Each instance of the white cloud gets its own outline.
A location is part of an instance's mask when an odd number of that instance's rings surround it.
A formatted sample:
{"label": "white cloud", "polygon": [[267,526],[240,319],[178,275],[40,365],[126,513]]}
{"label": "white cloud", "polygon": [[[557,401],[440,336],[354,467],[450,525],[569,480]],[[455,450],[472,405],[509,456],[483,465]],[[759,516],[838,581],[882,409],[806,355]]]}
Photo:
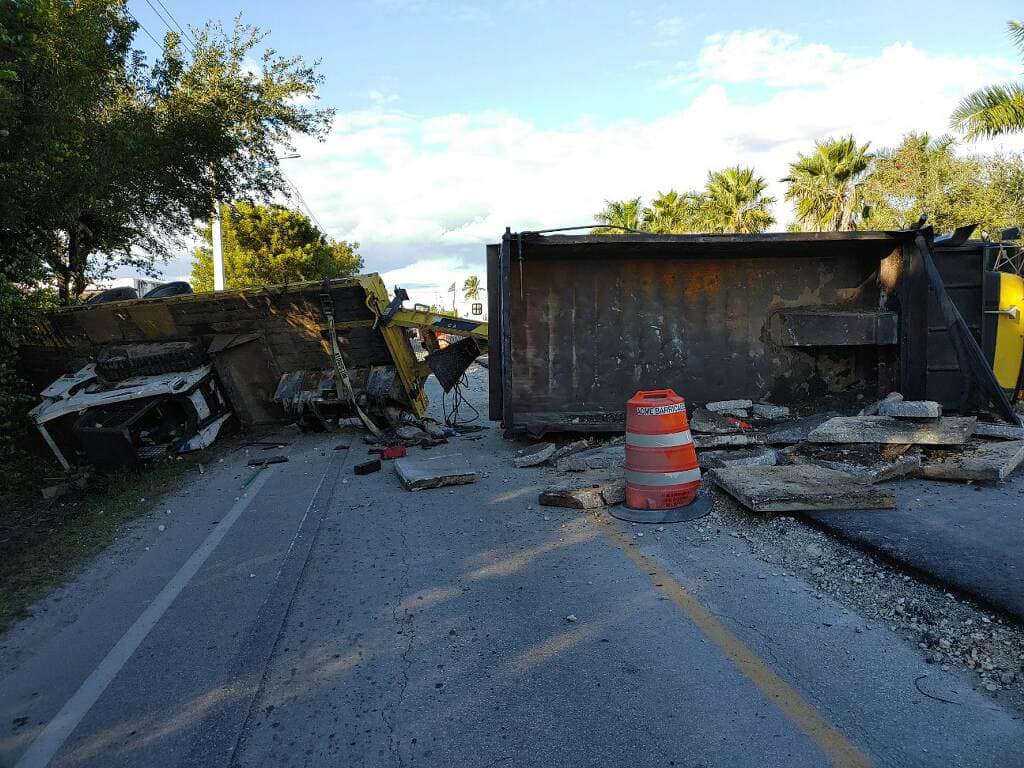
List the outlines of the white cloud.
{"label": "white cloud", "polygon": [[[527,229],[591,223],[604,200],[700,186],[709,170],[733,164],[753,165],[771,183],[770,193],[782,199],[780,180],[795,152],[808,150],[816,138],[849,133],[876,146],[894,145],[907,130],[945,132],[952,109],[965,92],[1016,75],[1016,63],[991,56],[965,57],[932,54],[906,42],[895,42],[871,56],[855,56],[781,32],[755,31],[709,37],[687,76],[687,93],[693,94],[685,106],[648,121],[623,120],[600,126],[584,119],[555,129],[542,128],[512,113],[492,112],[422,116],[409,114],[384,103],[371,110],[339,114],[327,142],[298,141],[302,159],[290,162],[289,173],[323,223],[337,236],[360,241],[368,269],[384,272],[390,280],[430,284],[424,291],[439,290],[472,271],[482,276],[485,243],[497,241],[506,227]],[[748,85],[740,95],[731,90],[737,83],[761,87],[761,97],[752,101]],[[777,211],[782,227],[790,215],[781,203]],[[683,97],[666,92],[666,104]]]}
{"label": "white cloud", "polygon": [[840,75],[850,57],[823,44],[803,44],[797,36],[775,30],[751,30],[726,34],[718,34],[708,37],[697,58],[696,73],[699,78],[731,83],[759,81],[773,87],[789,87],[824,83]]}
{"label": "white cloud", "polygon": [[669,47],[675,45],[679,42],[681,36],[688,26],[682,17],[676,16],[660,19],[655,23],[653,28],[654,34],[653,46],[658,47]]}

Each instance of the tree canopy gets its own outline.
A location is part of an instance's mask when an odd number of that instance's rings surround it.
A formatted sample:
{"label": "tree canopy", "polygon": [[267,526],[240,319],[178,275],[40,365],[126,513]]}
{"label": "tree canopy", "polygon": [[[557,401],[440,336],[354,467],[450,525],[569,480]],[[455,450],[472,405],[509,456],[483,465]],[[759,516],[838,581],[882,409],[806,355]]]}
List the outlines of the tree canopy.
{"label": "tree canopy", "polygon": [[606,201],[606,207],[594,217],[603,225],[592,230],[593,234],[629,234],[623,228],[660,234],[745,232],[752,233],[765,231],[775,221],[770,209],[776,200],[765,194],[767,184],[764,178],[757,176],[754,169],[737,166],[709,173],[704,190],[679,193],[675,189],[659,193],[646,208],[640,197],[619,201]]}
{"label": "tree canopy", "polygon": [[479,277],[475,275],[471,275],[465,279],[462,289],[465,300],[474,300],[478,298],[481,290]]}
{"label": "tree canopy", "polygon": [[[970,94],[962,100],[951,116],[951,127],[965,134],[968,139],[996,136],[1024,131],[1024,82],[986,86]],[[1024,24],[1012,20],[1007,22],[1008,32],[1015,46],[1024,59]]]}
{"label": "tree canopy", "polygon": [[[351,276],[362,270],[363,262],[358,253],[358,244],[332,240],[303,213],[278,205],[262,205],[243,201],[222,207],[222,246],[225,268],[225,286],[231,288],[237,288],[311,281]],[[191,278],[192,286],[198,291],[213,291],[212,225],[206,222],[199,231],[206,244],[195,250]]]}
{"label": "tree canopy", "polygon": [[963,155],[956,152],[954,138],[947,136],[935,138],[926,133],[909,133],[897,148],[880,151],[863,185],[863,200],[867,213],[864,227],[871,229],[897,229],[911,225],[924,213],[928,214],[930,223],[940,232],[949,232],[961,225],[978,224],[980,235],[998,239],[1000,229],[1020,224],[1024,219],[1024,160],[1020,155]]}
{"label": "tree canopy", "polygon": [[858,145],[853,136],[817,141],[813,151],[807,154],[800,153],[790,165],[790,174],[781,181],[788,183],[785,200],[794,202],[796,226],[801,229],[815,231],[842,231],[856,228],[861,206],[861,185],[872,160],[868,144]]}
{"label": "tree canopy", "polygon": [[169,31],[160,56],[151,64],[131,45],[138,26],[120,0],[35,0],[3,4],[0,27],[0,96],[0,170],[0,250],[17,258],[11,277],[22,281],[34,271],[52,276],[65,302],[82,293],[89,278],[100,278],[122,264],[147,271],[177,248],[195,219],[209,216],[216,199],[265,198],[284,188],[276,154],[295,135],[322,136],[330,125],[331,112],[314,106],[320,75],[300,58],[263,51],[266,34],[237,20],[229,31],[212,22],[186,40]]}
{"label": "tree canopy", "polygon": [[776,199],[766,195],[767,184],[764,178],[756,175],[754,169],[737,166],[709,173],[704,193],[703,213],[708,232],[725,233],[759,233],[768,229],[776,221],[770,210]]}

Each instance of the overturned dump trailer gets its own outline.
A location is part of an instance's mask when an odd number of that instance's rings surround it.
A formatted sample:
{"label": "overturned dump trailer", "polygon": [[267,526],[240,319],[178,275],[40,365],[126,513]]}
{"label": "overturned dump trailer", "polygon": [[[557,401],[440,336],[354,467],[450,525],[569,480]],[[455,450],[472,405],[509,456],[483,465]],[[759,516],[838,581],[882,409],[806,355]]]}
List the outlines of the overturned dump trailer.
{"label": "overturned dump trailer", "polygon": [[[502,421],[509,432],[622,431],[625,402],[636,390],[671,387],[693,402],[744,398],[791,405],[830,398],[871,399],[895,389],[909,398],[933,398],[952,410],[964,403],[963,345],[953,340],[935,291],[931,288],[918,240],[921,230],[893,232],[775,233],[756,235],[552,235],[506,232],[500,244],[488,246],[491,419]],[[953,302],[978,344],[994,351],[995,341],[984,337],[996,326],[982,308],[999,306],[999,278],[985,282],[994,258],[994,246],[965,238],[930,240],[927,246]],[[1011,367],[1020,368],[1020,334],[1010,345]]]}
{"label": "overturned dump trailer", "polygon": [[[383,427],[388,410],[421,417],[428,403],[422,383],[433,372],[448,390],[477,355],[486,348],[487,324],[407,309],[401,305],[408,296],[399,288],[392,299],[377,274],[321,282],[182,295],[156,300],[135,300],[65,308],[48,313],[33,330],[21,350],[21,373],[44,389],[44,401],[31,415],[63,463],[56,441],[87,455],[100,432],[108,442],[112,435],[123,435],[124,450],[142,457],[155,453],[155,445],[142,450],[137,435],[147,438],[152,429],[130,429],[141,422],[128,405],[143,396],[178,396],[184,376],[166,374],[193,372],[199,382],[211,370],[228,406],[244,426],[299,419],[295,409],[309,409],[313,416],[344,417],[367,414]],[[422,335],[440,332],[468,338],[419,361],[409,339],[410,329],[418,329]],[[189,413],[169,430],[167,418],[160,422],[183,446],[200,419]],[[119,412],[104,419],[81,419],[85,409],[116,403]],[[351,381],[351,398],[338,382]],[[334,354],[332,335],[336,338],[338,355]],[[199,416],[208,417],[204,403]]]}

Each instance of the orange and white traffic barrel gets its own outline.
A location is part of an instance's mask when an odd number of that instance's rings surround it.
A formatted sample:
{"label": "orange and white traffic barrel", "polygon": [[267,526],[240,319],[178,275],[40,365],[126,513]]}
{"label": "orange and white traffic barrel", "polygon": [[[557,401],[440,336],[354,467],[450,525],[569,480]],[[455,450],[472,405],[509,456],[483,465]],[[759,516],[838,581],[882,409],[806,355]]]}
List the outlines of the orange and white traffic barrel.
{"label": "orange and white traffic barrel", "polygon": [[613,511],[614,516],[636,522],[668,522],[694,518],[704,514],[706,506],[703,502],[693,509],[687,509],[698,500],[701,478],[697,457],[687,418],[685,400],[670,389],[637,392],[627,403],[625,449],[626,508]]}

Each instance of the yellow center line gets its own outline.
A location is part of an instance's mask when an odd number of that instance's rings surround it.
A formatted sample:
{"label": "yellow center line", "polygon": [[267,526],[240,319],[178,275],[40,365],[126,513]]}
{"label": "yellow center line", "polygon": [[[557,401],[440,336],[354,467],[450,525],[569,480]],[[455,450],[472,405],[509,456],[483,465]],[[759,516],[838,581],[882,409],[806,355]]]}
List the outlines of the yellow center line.
{"label": "yellow center line", "polygon": [[759,657],[716,618],[677,580],[645,554],[605,516],[599,513],[593,517],[612,541],[649,575],[654,585],[668,596],[687,618],[691,620],[759,690],[775,703],[796,726],[815,743],[837,768],[867,768],[874,763],[779,676]]}

